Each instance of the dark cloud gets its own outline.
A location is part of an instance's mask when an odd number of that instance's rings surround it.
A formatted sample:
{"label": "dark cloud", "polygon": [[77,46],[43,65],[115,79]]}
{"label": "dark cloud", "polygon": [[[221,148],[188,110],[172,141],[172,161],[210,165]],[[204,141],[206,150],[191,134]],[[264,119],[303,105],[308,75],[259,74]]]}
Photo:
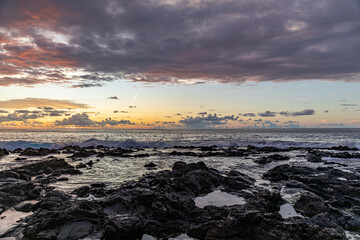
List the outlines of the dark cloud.
{"label": "dark cloud", "polygon": [[[316,79],[359,81],[360,47],[360,8],[358,0],[339,1],[335,0],[300,1],[292,0],[230,0],[216,1],[170,0],[127,1],[123,0],[53,1],[35,1],[3,0],[0,4],[0,13],[2,50],[0,54],[0,85],[7,86],[14,84],[29,85],[52,82],[90,81],[83,84],[76,84],[71,87],[83,87],[100,86],[100,82],[124,79],[143,82],[202,83],[207,80],[225,83],[240,83],[246,81],[284,81]],[[89,73],[76,76],[68,76],[68,69],[80,69]],[[22,37],[29,39],[28,43],[18,40]],[[27,77],[16,77],[20,73]]]}
{"label": "dark cloud", "polygon": [[135,124],[128,120],[114,120],[110,118],[105,118],[107,119],[100,121],[102,122],[98,122],[96,123],[102,126],[111,125],[109,126],[125,125],[133,125]]}
{"label": "dark cloud", "polygon": [[283,111],[278,113],[281,115],[284,116],[291,116],[291,112],[287,111]]}
{"label": "dark cloud", "polygon": [[75,114],[68,118],[66,118],[60,121],[61,120],[58,120],[53,123],[57,126],[67,126],[88,127],[104,127],[108,125],[110,126],[125,125],[134,125],[134,123],[133,123],[128,120],[114,120],[110,118],[106,118],[105,120],[99,121],[94,121],[90,119],[88,114],[86,113],[77,113],[79,114]]}
{"label": "dark cloud", "polygon": [[359,106],[356,104],[341,104],[341,106]]}
{"label": "dark cloud", "polygon": [[257,115],[254,113],[246,113],[242,114],[238,114],[243,116],[246,117],[254,117]]}
{"label": "dark cloud", "polygon": [[291,116],[302,116],[309,115],[313,115],[315,114],[315,110],[311,109],[308,109],[304,110],[296,112],[293,112],[292,111]]}
{"label": "dark cloud", "polygon": [[239,119],[233,115],[220,117],[215,113],[216,114],[209,114],[206,116],[202,116],[194,117],[188,116],[178,122],[187,128],[197,129],[212,128],[218,126],[224,125],[225,124],[229,122],[227,121],[234,121]]}
{"label": "dark cloud", "polygon": [[19,121],[26,121],[26,120],[17,114],[15,113],[11,114],[6,115],[8,116],[0,116],[0,123],[6,122]]}
{"label": "dark cloud", "polygon": [[112,96],[108,97],[108,99],[118,100],[119,98],[116,96]]}
{"label": "dark cloud", "polygon": [[206,112],[200,112],[196,114],[200,115],[206,115],[208,113]]}
{"label": "dark cloud", "polygon": [[265,117],[275,117],[276,116],[276,112],[267,111],[263,113],[258,113],[258,116]]}
{"label": "dark cloud", "polygon": [[59,110],[49,110],[44,112],[47,113],[48,116],[52,117],[63,116],[63,115],[66,116],[67,114],[71,114],[70,113],[69,111]]}
{"label": "dark cloud", "polygon": [[267,120],[262,122],[262,127],[267,128],[277,128],[282,127],[278,125],[278,121],[271,121]]}
{"label": "dark cloud", "polygon": [[94,83],[84,83],[80,84],[75,84],[70,87],[73,88],[83,88],[98,87],[102,87],[103,85],[104,84]]}
{"label": "dark cloud", "polygon": [[129,106],[129,108],[136,108],[138,106]]}
{"label": "dark cloud", "polygon": [[0,113],[8,113],[8,111],[2,110],[0,110]]}
{"label": "dark cloud", "polygon": [[285,111],[279,112],[280,115],[289,117],[292,116],[294,117],[299,116],[309,115],[313,115],[315,114],[315,110],[311,109],[304,109],[306,110],[292,112],[290,111]]}
{"label": "dark cloud", "polygon": [[71,126],[84,127],[88,127],[96,125],[96,123],[92,120],[89,117],[86,113],[81,113],[70,116],[72,117],[66,118],[64,119],[60,121],[60,120],[55,121],[55,123],[54,124],[58,126]]}

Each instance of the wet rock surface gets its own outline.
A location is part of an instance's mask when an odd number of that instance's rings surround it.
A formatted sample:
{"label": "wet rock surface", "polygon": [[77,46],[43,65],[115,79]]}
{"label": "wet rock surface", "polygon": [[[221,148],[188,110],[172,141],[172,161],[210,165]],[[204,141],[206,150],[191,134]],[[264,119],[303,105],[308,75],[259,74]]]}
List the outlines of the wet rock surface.
{"label": "wet rock surface", "polygon": [[[57,152],[69,154],[69,160],[52,157],[46,160],[0,172],[0,213],[12,207],[17,211],[34,213],[22,221],[20,225],[4,234],[0,237],[15,237],[25,239],[82,239],[86,238],[109,239],[141,239],[145,233],[159,239],[165,239],[185,233],[192,238],[203,239],[346,239],[345,231],[360,232],[360,173],[358,169],[348,173],[327,164],[321,159],[336,150],[336,155],[357,157],[356,150],[340,146],[336,149],[304,149],[307,161],[315,165],[304,166],[291,164],[291,152],[299,149],[279,149],[271,147],[224,148],[216,147],[175,147],[167,152],[168,156],[219,157],[254,157],[254,166],[263,167],[276,163],[275,167],[268,167],[261,179],[269,181],[269,189],[256,184],[256,180],[248,175],[234,170],[228,171],[220,171],[210,167],[203,162],[187,163],[180,161],[175,162],[170,170],[151,171],[160,168],[159,164],[149,161],[141,166],[149,171],[137,181],[128,181],[115,188],[99,181],[80,187],[69,193],[61,192],[48,184],[69,180],[67,174],[78,174],[95,166],[97,161],[89,160],[90,156],[100,157],[140,158],[152,156],[141,149],[108,148],[103,146],[83,148],[75,146],[69,146],[59,150],[39,149],[18,149],[16,154],[27,156],[44,156]],[[221,191],[244,200],[244,204],[223,206],[206,206],[202,208],[197,207],[194,200],[198,197],[206,195],[215,191]],[[298,214],[296,217],[283,218],[279,213],[280,208],[289,201],[284,195],[282,189],[292,190],[296,196],[290,202]],[[77,158],[84,158],[83,162],[77,162]],[[73,161],[73,166],[67,162]],[[30,200],[37,202],[25,202]]]}

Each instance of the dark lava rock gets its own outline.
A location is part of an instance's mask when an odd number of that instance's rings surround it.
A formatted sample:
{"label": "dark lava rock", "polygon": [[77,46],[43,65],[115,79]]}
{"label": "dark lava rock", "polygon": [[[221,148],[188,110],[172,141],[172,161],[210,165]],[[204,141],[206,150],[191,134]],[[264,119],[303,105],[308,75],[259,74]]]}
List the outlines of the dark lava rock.
{"label": "dark lava rock", "polygon": [[58,151],[56,150],[44,148],[34,149],[36,148],[26,148],[25,150],[20,153],[20,155],[29,156],[45,156],[51,153],[58,153]]}
{"label": "dark lava rock", "polygon": [[46,177],[45,178],[44,173],[49,169],[53,169],[59,173],[59,175],[66,173],[69,173],[69,171],[75,170],[72,166],[66,163],[64,159],[53,159],[49,160],[42,161],[8,170],[2,171],[0,173],[0,180],[4,182],[4,179],[15,179],[5,184],[0,185],[0,204],[9,207],[24,201],[27,200],[35,200],[39,198],[41,194],[45,187],[45,185],[58,180],[52,176]]}
{"label": "dark lava rock", "polygon": [[92,188],[102,188],[106,187],[106,184],[104,183],[94,183],[90,185]]}
{"label": "dark lava rock", "polygon": [[322,151],[318,150],[310,149],[308,152],[314,155],[321,157],[325,157],[340,158],[346,158],[344,159],[351,158],[360,158],[360,153],[356,152],[351,152],[353,153],[343,151],[339,152]]}
{"label": "dark lava rock", "polygon": [[[348,230],[355,229],[360,232],[360,212],[355,210],[360,208],[360,174],[346,172],[330,167],[319,167],[315,169],[307,167],[285,165],[281,165],[269,170],[263,177],[271,181],[284,183],[295,188],[302,188],[309,193],[303,193],[295,204],[295,209],[306,216],[317,218],[319,223],[338,226]],[[324,216],[325,213],[329,216]],[[293,184],[295,182],[298,184]]]}
{"label": "dark lava rock", "polygon": [[89,194],[90,190],[90,187],[88,186],[84,186],[79,188],[78,188],[73,191],[72,194],[75,194],[80,197],[84,197]]}
{"label": "dark lava rock", "polygon": [[20,153],[24,150],[20,148],[16,148],[16,149],[11,152],[14,153]]}
{"label": "dark lava rock", "polygon": [[60,177],[62,178],[57,178],[57,181],[67,181],[70,179],[66,177]]}
{"label": "dark lava rock", "polygon": [[306,216],[308,216],[312,217],[320,213],[328,211],[328,207],[324,200],[319,197],[316,195],[310,192],[304,192],[306,193],[302,193],[301,197],[296,202],[294,206],[296,210],[297,211]]}
{"label": "dark lava rock", "polygon": [[290,159],[291,158],[287,156],[283,156],[278,154],[274,154],[272,155],[268,155],[270,156],[263,157],[259,159],[253,161],[259,164],[266,164],[270,163],[274,161],[285,161]]}
{"label": "dark lava rock", "polygon": [[[302,213],[307,218],[296,218],[282,219],[278,212],[281,205],[285,203],[278,190],[267,191],[254,185],[255,180],[234,170],[226,173],[208,167],[202,162],[187,164],[183,162],[176,162],[171,171],[167,170],[145,175],[137,181],[125,182],[116,189],[106,190],[104,184],[95,184],[77,189],[72,193],[82,198],[76,198],[65,193],[47,188],[43,189],[44,194],[37,197],[40,201],[32,207],[34,214],[26,218],[22,225],[14,230],[22,233],[26,239],[78,239],[94,236],[103,239],[141,239],[143,234],[149,234],[159,239],[166,239],[185,232],[192,238],[213,240],[249,239],[300,239],[345,239],[344,230],[360,231],[359,180],[358,175],[344,172],[333,168],[324,167],[315,169],[311,168],[286,165],[279,166],[268,171],[263,177],[269,180],[283,185],[306,189],[295,204],[296,210]],[[218,189],[245,198],[245,205],[224,206],[220,207],[210,206],[200,208],[195,205],[194,199]],[[349,202],[352,208],[336,205],[335,201]],[[16,195],[17,188],[6,189]],[[346,177],[349,181],[341,181],[340,178]],[[55,172],[59,170],[51,166]]]}
{"label": "dark lava rock", "polygon": [[341,146],[334,146],[329,149],[341,151],[358,151],[359,149],[355,147],[353,148],[347,147],[349,146],[345,146],[339,145]]}
{"label": "dark lava rock", "polygon": [[86,168],[88,166],[84,163],[81,163],[77,165],[76,166],[77,169],[83,168]]}
{"label": "dark lava rock", "polygon": [[265,153],[272,152],[276,152],[287,151],[287,149],[281,149],[274,147],[258,147],[250,145],[247,148],[248,151],[263,152],[267,152]]}
{"label": "dark lava rock", "polygon": [[31,203],[27,202],[29,203],[22,203],[18,204],[15,206],[14,207],[15,210],[22,212],[28,212],[32,211],[32,210],[34,206],[34,205],[35,204]]}
{"label": "dark lava rock", "polygon": [[104,154],[110,156],[118,157],[122,157],[125,154],[132,153],[135,151],[131,149],[127,149],[117,148],[115,149],[108,149],[108,151],[105,151]]}
{"label": "dark lava rock", "polygon": [[0,149],[0,157],[4,156],[5,155],[9,155],[9,152],[5,149]]}
{"label": "dark lava rock", "polygon": [[73,201],[69,195],[56,191],[52,191],[43,197],[41,201],[34,206],[35,214],[28,218],[23,235],[30,239],[36,239],[45,236],[60,239],[75,239],[102,233],[102,239],[140,239],[144,233],[149,233],[159,237],[166,237],[178,233],[190,231],[193,226],[201,225],[209,221],[213,224],[220,215],[225,218],[230,212],[224,208],[212,208],[208,214],[206,209],[196,208],[194,198],[200,194],[209,193],[213,189],[221,186],[228,189],[241,189],[250,188],[253,184],[254,180],[243,174],[233,171],[229,175],[225,175],[214,169],[209,169],[204,163],[188,164],[178,161],[174,166],[172,171],[164,171],[154,174],[148,174],[137,182],[127,182],[115,191],[104,191],[103,184],[82,187],[74,191],[78,196],[84,197],[97,191],[103,191],[103,201]]}
{"label": "dark lava rock", "polygon": [[307,161],[316,163],[318,162],[322,162],[322,157],[316,154],[308,154],[307,159]]}
{"label": "dark lava rock", "polygon": [[67,224],[63,227],[62,228],[57,237],[57,240],[77,240],[84,237],[89,235],[90,234],[93,227],[93,224],[89,221],[74,221],[76,222],[71,222]]}
{"label": "dark lava rock", "polygon": [[94,150],[92,149],[88,150],[83,148],[79,151],[74,153],[71,157],[72,158],[85,158],[96,154],[98,153]]}
{"label": "dark lava rock", "polygon": [[150,163],[144,165],[144,167],[146,167],[148,169],[153,169],[157,167],[158,166],[154,163],[150,162]]}

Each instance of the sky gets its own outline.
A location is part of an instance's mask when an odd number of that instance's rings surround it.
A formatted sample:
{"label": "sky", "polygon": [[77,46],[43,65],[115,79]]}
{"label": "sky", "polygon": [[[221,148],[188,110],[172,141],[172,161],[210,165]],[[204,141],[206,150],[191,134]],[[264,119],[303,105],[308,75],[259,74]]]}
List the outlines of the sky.
{"label": "sky", "polygon": [[34,1],[0,0],[0,128],[179,128],[183,129],[212,128],[267,128],[360,127],[360,0],[339,0],[177,0],[81,0],[77,1],[59,0],[38,0]]}

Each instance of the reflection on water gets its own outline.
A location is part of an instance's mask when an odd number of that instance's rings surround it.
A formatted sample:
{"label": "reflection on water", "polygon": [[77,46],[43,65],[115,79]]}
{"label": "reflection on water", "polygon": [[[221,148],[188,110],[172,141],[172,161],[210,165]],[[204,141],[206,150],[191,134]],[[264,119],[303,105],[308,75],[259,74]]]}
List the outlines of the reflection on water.
{"label": "reflection on water", "polygon": [[204,196],[195,198],[194,202],[196,206],[200,208],[204,208],[206,206],[214,206],[218,207],[225,206],[242,205],[246,203],[244,199],[244,198],[224,192],[219,191],[221,190],[216,190]]}
{"label": "reflection on water", "polygon": [[13,208],[11,208],[7,210],[0,215],[0,235],[4,234],[6,232],[10,229],[18,225],[18,221],[28,216],[34,214],[31,212],[26,213],[17,211]]}

